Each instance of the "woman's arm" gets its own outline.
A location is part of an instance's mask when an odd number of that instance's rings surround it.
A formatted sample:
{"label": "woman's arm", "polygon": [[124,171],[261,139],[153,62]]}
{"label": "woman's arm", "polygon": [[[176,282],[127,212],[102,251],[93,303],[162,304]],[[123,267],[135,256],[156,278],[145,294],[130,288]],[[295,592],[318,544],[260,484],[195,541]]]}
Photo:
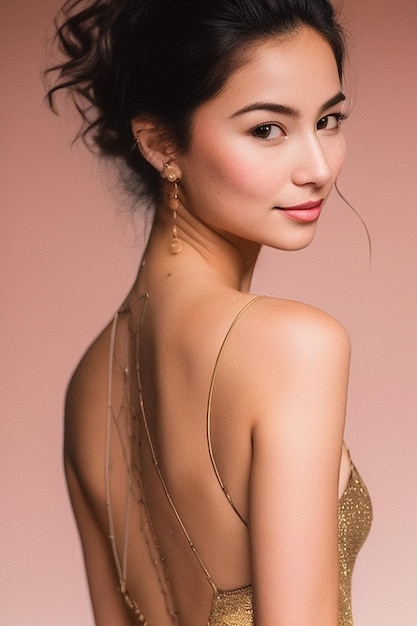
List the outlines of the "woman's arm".
{"label": "woman's arm", "polygon": [[119,583],[116,576],[108,538],[104,534],[97,521],[88,499],[83,493],[81,486],[72,466],[68,461],[65,466],[68,486],[81,540],[95,620],[96,626],[132,626],[129,612],[121,594],[118,590]]}
{"label": "woman's arm", "polygon": [[107,394],[108,331],[106,331],[89,350],[78,367],[70,383],[66,399],[64,456],[67,482],[81,540],[96,626],[132,626],[132,622],[126,605],[118,589],[119,583],[116,573],[110,543],[108,538],[105,487],[104,482]]}
{"label": "woman's arm", "polygon": [[349,340],[345,331],[335,320],[320,311],[297,303],[286,303],[274,320],[272,304],[264,305],[263,340],[257,360],[264,362],[256,378],[257,398],[261,398],[253,424],[253,459],[250,496],[250,524],[252,551],[255,622],[257,626],[338,626],[338,482],[343,436],[350,350]]}

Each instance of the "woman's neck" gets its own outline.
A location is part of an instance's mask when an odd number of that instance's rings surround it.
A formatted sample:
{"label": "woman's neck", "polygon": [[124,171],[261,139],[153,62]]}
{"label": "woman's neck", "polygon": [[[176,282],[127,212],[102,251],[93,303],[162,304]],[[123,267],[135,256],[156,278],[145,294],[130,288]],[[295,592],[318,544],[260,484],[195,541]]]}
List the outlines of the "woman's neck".
{"label": "woman's neck", "polygon": [[192,275],[201,281],[210,280],[217,281],[224,286],[244,292],[249,292],[252,276],[261,245],[255,243],[231,237],[225,234],[217,232],[188,214],[185,219],[182,215],[178,213],[176,223],[182,250],[177,254],[172,254],[170,247],[172,239],[173,217],[171,212],[162,211],[157,213],[150,235],[144,257],[149,273],[149,278],[158,281],[175,274],[180,275],[187,275],[190,280]]}

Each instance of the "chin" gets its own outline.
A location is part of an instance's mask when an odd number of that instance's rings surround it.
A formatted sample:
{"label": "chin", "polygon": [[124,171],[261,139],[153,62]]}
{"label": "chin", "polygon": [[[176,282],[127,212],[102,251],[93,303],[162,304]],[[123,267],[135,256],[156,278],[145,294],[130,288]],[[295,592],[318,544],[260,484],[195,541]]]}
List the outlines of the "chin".
{"label": "chin", "polygon": [[300,251],[306,248],[311,244],[309,243],[308,243],[304,245],[295,246],[297,245],[291,246],[285,246],[287,247],[280,246],[278,249],[284,252],[295,252]]}
{"label": "chin", "polygon": [[273,248],[285,251],[297,251],[302,250],[306,248],[313,242],[314,238],[314,233],[312,236],[304,237],[295,237],[286,241],[277,243],[266,244]]}

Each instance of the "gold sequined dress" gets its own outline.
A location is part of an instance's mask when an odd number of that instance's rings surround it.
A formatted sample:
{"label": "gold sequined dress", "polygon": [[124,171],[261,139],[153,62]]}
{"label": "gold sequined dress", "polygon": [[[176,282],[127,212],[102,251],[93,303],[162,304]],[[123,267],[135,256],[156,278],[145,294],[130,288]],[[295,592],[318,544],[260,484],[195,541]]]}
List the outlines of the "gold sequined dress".
{"label": "gold sequined dress", "polygon": [[[339,626],[352,626],[351,595],[352,572],[357,555],[369,532],[372,521],[372,505],[367,489],[353,463],[351,461],[351,471],[347,486],[339,501],[338,512],[339,590]],[[172,501],[171,502],[177,519],[213,591],[213,596],[210,614],[207,626],[253,626],[252,587],[248,586],[232,590],[224,590],[218,589],[193,544]],[[119,558],[113,535],[110,535],[120,581],[120,588],[126,603],[134,616],[135,621],[143,626],[159,626],[148,622],[139,607],[129,594],[126,581],[126,573]],[[118,418],[112,405],[112,374],[115,360],[117,328],[122,316],[121,312],[114,318],[109,363],[109,393],[108,448],[110,449],[111,432]],[[212,377],[207,412],[207,432],[210,433],[210,399],[220,358],[231,332],[241,316],[249,306],[260,297],[255,297],[243,308],[234,319],[220,349]],[[223,483],[214,458],[209,434],[208,447],[213,467],[218,481],[227,498],[231,499]],[[127,465],[131,465],[131,453],[127,450],[131,442],[127,442],[125,453]],[[110,528],[113,524],[110,494],[108,504]],[[181,626],[172,609],[172,623]],[[130,395],[124,401],[124,407],[131,404],[133,399]],[[109,483],[110,463],[106,469],[106,478]],[[167,487],[163,484],[168,499],[171,500]],[[140,394],[137,399],[143,410],[143,405]],[[120,423],[115,427],[120,437]],[[146,421],[146,417],[142,411],[141,417]],[[164,484],[164,478],[160,474],[160,479]],[[155,466],[158,466],[157,459],[154,459]],[[246,523],[237,512],[243,523]]]}

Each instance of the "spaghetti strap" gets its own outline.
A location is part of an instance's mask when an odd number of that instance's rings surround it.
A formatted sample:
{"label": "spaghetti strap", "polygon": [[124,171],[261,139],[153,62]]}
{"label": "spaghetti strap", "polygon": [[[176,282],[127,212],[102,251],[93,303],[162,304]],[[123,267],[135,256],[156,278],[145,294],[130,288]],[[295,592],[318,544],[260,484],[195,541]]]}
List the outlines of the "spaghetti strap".
{"label": "spaghetti strap", "polygon": [[206,416],[207,442],[210,459],[217,480],[222,490],[228,501],[237,515],[247,527],[248,523],[243,517],[235,505],[230,494],[224,484],[219,471],[214,455],[211,437],[211,416],[212,400],[217,373],[222,356],[233,330],[240,319],[249,307],[255,302],[266,297],[264,296],[255,296],[239,311],[233,320],[225,336],[217,356],[214,367],[209,388]]}
{"label": "spaghetti strap", "polygon": [[[142,392],[142,388],[139,363],[137,358],[136,370],[137,378],[140,410],[142,417],[146,435],[151,453],[153,463],[157,473],[165,495],[181,529],[188,543],[207,579],[215,595],[218,596],[219,592],[208,570],[198,552],[185,526],[172,498],[160,467],[152,440],[145,410]],[[216,359],[211,379],[209,390],[207,410],[207,440],[209,453],[216,477],[223,491],[231,505],[241,520],[246,524],[246,522],[235,507],[229,494],[223,483],[214,458],[211,439],[210,428],[211,403],[216,375],[219,363],[231,333],[233,329],[241,317],[251,304],[265,296],[256,296],[249,301],[236,315],[231,324],[222,343]],[[149,300],[149,294],[144,295],[145,300],[142,312],[140,326],[142,326],[147,304]]]}

